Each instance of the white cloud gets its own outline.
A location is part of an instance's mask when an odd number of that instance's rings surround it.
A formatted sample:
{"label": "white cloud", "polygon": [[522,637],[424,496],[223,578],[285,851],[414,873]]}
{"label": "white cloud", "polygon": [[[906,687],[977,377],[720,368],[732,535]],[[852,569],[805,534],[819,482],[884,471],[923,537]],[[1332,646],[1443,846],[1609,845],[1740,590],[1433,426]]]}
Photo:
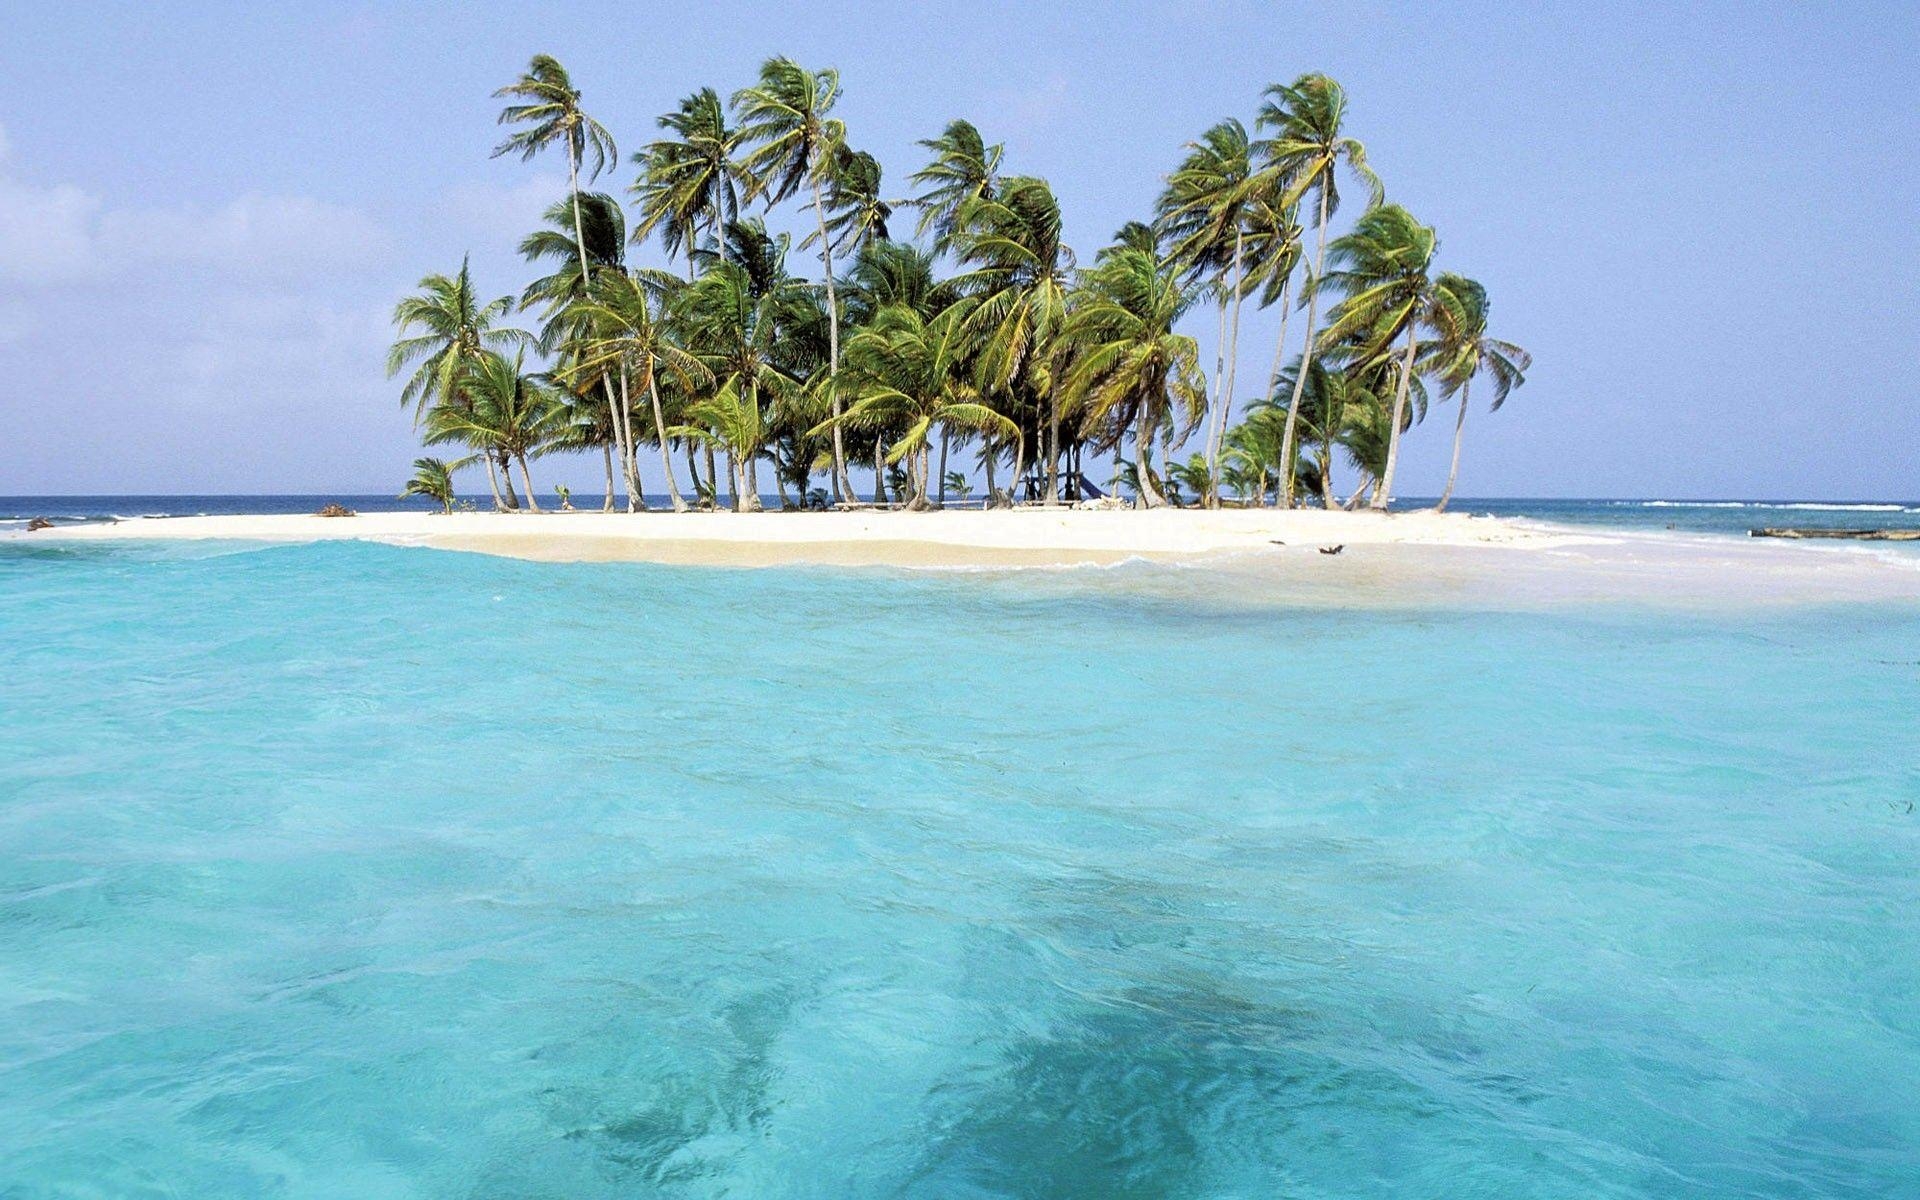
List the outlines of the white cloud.
{"label": "white cloud", "polygon": [[100,202],[71,185],[40,187],[0,176],[0,278],[22,283],[60,282],[89,275],[99,265],[90,234]]}
{"label": "white cloud", "polygon": [[99,219],[97,243],[109,260],[174,266],[203,267],[230,274],[271,277],[356,267],[374,259],[387,243],[385,231],[365,213],[305,197],[247,194],[215,210],[184,208],[108,211]]}
{"label": "white cloud", "polygon": [[196,268],[231,277],[274,278],[361,266],[375,258],[388,242],[385,230],[366,213],[304,196],[246,194],[213,209],[185,206],[158,208],[114,208],[75,184],[40,184],[25,180],[7,160],[5,127],[0,127],[0,279],[22,284],[57,284],[145,267]]}
{"label": "white cloud", "polygon": [[306,297],[240,290],[202,305],[181,328],[167,351],[176,369],[165,373],[178,380],[177,400],[185,407],[313,403],[315,387],[328,388],[345,379],[380,379],[379,366],[391,335],[384,306],[348,307]]}
{"label": "white cloud", "polygon": [[516,246],[521,238],[540,225],[542,215],[547,208],[567,194],[566,179],[560,175],[538,174],[517,183],[505,185],[474,183],[460,185],[451,192],[444,206],[446,215],[450,220],[493,245]]}
{"label": "white cloud", "polygon": [[22,341],[38,327],[37,311],[22,300],[0,300],[0,346]]}

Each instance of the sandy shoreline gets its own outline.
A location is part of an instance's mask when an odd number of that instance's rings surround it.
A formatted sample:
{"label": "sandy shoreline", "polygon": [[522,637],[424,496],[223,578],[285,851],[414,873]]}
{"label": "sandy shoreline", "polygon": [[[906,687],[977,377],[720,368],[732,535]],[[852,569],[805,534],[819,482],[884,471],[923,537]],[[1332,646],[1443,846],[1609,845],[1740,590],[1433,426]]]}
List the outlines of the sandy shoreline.
{"label": "sandy shoreline", "polygon": [[[727,567],[798,565],[971,569],[1106,566],[1135,560],[1205,568],[1208,594],[1227,599],[1358,607],[1452,603],[1499,607],[1626,601],[1678,606],[1842,603],[1862,601],[1920,602],[1920,556],[1847,547],[1752,542],[1721,536],[1631,532],[1459,514],[1241,510],[1080,511],[1027,509],[1014,511],[624,514],[371,513],[349,518],[284,515],[212,516],[133,520],[0,535],[8,541],[48,544],[140,540],[224,540],[289,543],[347,539],[557,562],[624,561]],[[1346,547],[1338,556],[1317,552],[1334,544]]]}
{"label": "sandy shoreline", "polygon": [[232,515],[148,519],[60,527],[27,536],[45,540],[230,539],[287,542],[350,539],[479,551],[546,560],[629,560],[738,565],[809,563],[898,565],[1071,565],[1112,563],[1126,558],[1171,559],[1298,546],[1403,544],[1542,547],[1586,540],[1588,534],[1523,522],[1456,514],[1241,510],[1098,511],[1025,509],[1010,511],[626,514],[370,513],[344,519],[301,515]]}

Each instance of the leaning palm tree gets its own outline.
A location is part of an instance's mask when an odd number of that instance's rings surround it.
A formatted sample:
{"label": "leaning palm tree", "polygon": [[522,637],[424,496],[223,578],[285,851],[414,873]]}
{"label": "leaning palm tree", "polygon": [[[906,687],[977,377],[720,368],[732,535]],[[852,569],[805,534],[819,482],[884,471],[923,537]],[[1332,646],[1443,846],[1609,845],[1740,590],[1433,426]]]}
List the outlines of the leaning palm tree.
{"label": "leaning palm tree", "polygon": [[[881,195],[881,166],[870,153],[842,148],[837,156],[827,198],[830,215],[824,229],[842,255],[854,254],[868,244],[890,240],[888,223],[892,215],[892,204]],[[799,243],[804,249],[819,241],[819,233],[810,233]]]}
{"label": "leaning palm tree", "polygon": [[710,238],[718,245],[725,225],[739,218],[740,192],[750,181],[734,158],[740,135],[727,125],[725,106],[714,89],[705,88],[681,100],[676,111],[658,117],[658,124],[671,134],[650,144],[632,160],[642,169],[632,189],[641,205],[633,236],[643,240],[658,231],[669,256],[681,251],[686,257],[689,279],[694,275],[700,228],[704,225]]}
{"label": "leaning palm tree", "polygon": [[[783,276],[767,289],[758,288],[746,266],[730,262],[715,265],[680,293],[676,318],[686,332],[687,346],[714,382],[714,394],[689,406],[686,414],[719,432],[718,440],[735,456],[733,486],[738,511],[759,510],[755,464],[766,437],[765,403],[778,399],[794,382],[777,365],[782,317],[803,302],[799,281]],[[668,431],[674,435],[708,440],[694,424]]]}
{"label": "leaning palm tree", "polygon": [[677,487],[669,454],[669,437],[659,383],[663,370],[685,389],[697,387],[710,378],[696,357],[667,339],[646,282],[624,273],[603,277],[579,311],[585,330],[568,373],[579,375],[618,373],[621,381],[623,408],[630,411],[629,378],[636,380],[647,390],[664,478],[673,511],[683,512],[688,508]]}
{"label": "leaning palm tree", "polygon": [[[1308,308],[1302,370],[1297,379],[1304,384],[1314,354],[1318,311],[1318,286],[1324,271],[1328,222],[1340,203],[1337,175],[1342,165],[1368,192],[1370,209],[1383,202],[1383,188],[1368,164],[1363,143],[1342,133],[1348,102],[1343,88],[1330,77],[1318,73],[1303,75],[1288,86],[1269,86],[1257,123],[1271,135],[1260,143],[1259,151],[1287,182],[1280,205],[1292,209],[1310,192],[1316,194],[1317,240],[1313,274],[1308,283]],[[1288,426],[1282,469],[1290,467],[1295,430]],[[1294,486],[1290,478],[1282,484],[1281,506],[1291,506]],[[1298,409],[1297,395],[1289,406],[1290,414]]]}
{"label": "leaning palm tree", "polygon": [[[1399,205],[1383,205],[1364,214],[1349,233],[1331,244],[1334,267],[1321,282],[1344,297],[1329,314],[1330,322],[1321,339],[1323,348],[1351,341],[1355,361],[1364,368],[1386,366],[1398,357],[1386,455],[1370,507],[1384,510],[1390,503],[1401,433],[1406,423],[1408,400],[1417,370],[1421,331],[1431,329],[1443,341],[1455,334],[1455,311],[1429,274],[1438,241],[1433,228],[1421,225]],[[1396,350],[1393,343],[1403,340],[1403,349]]]}
{"label": "leaning palm tree", "polygon": [[565,411],[556,390],[540,376],[524,372],[522,356],[511,359],[489,351],[473,363],[461,388],[469,403],[462,405],[438,405],[428,415],[425,440],[429,445],[462,444],[498,457],[503,464],[518,463],[526,489],[528,509],[540,512],[527,461],[545,450]]}
{"label": "leaning palm tree", "polygon": [[453,473],[454,467],[439,458],[424,457],[414,460],[414,474],[397,498],[418,496],[432,500],[442,505],[443,512],[451,514],[455,500]]}
{"label": "leaning palm tree", "polygon": [[[1216,401],[1211,407],[1205,455],[1210,468],[1217,475],[1222,438],[1230,421],[1237,378],[1237,354],[1241,307],[1247,290],[1245,281],[1247,225],[1263,189],[1271,191],[1272,168],[1257,169],[1248,132],[1240,121],[1229,118],[1214,125],[1189,146],[1188,154],[1170,176],[1158,204],[1158,218],[1173,259],[1191,279],[1210,278],[1218,304],[1219,341],[1216,356]],[[1218,505],[1218,495],[1211,491],[1202,499],[1210,506]]]}
{"label": "leaning palm tree", "polygon": [[387,373],[391,378],[412,364],[415,368],[401,392],[401,403],[414,406],[417,419],[430,404],[452,400],[465,371],[483,352],[509,349],[530,340],[524,331],[497,325],[515,306],[511,295],[483,301],[476,294],[466,259],[455,276],[432,274],[420,280],[420,293],[398,301],[392,319],[400,335],[388,354]]}
{"label": "leaning palm tree", "polygon": [[520,126],[494,149],[493,157],[516,152],[526,162],[557,141],[566,146],[570,193],[573,199],[577,242],[582,274],[588,273],[588,255],[580,208],[579,175],[585,159],[592,159],[587,178],[595,180],[610,160],[618,158],[612,136],[580,107],[581,95],[560,63],[548,55],[535,55],[522,77],[493,93],[495,98],[515,100],[501,111],[498,124]]}
{"label": "leaning palm tree", "polygon": [[[839,95],[839,74],[834,70],[809,71],[786,57],[774,57],[763,63],[758,83],[735,93],[731,101],[741,120],[739,140],[744,153],[740,166],[748,178],[748,198],[764,197],[769,206],[789,198],[803,183],[809,185],[823,260],[829,324],[828,398],[836,418],[843,412],[836,384],[840,354],[839,308],[823,188],[831,182],[835,160],[845,141],[844,123],[829,115]],[[836,424],[831,473],[835,491],[850,499],[854,495],[847,472],[844,441]]]}
{"label": "leaning palm tree", "polygon": [[1065,317],[1073,255],[1064,242],[1059,205],[1048,183],[1038,178],[1014,177],[1004,180],[995,195],[978,197],[962,206],[953,243],[956,254],[969,269],[948,283],[953,292],[973,299],[964,321],[977,349],[981,382],[988,391],[1012,390],[1046,398],[1047,504],[1059,503],[1060,398],[1052,383],[1052,358]]}
{"label": "leaning palm tree", "polygon": [[[396,305],[393,320],[400,335],[389,351],[387,370],[390,378],[411,365],[415,367],[402,391],[402,405],[413,405],[417,424],[435,407],[461,407],[467,403],[461,389],[473,366],[483,355],[529,344],[531,338],[525,331],[497,325],[514,306],[510,295],[482,302],[475,291],[465,259],[455,276],[429,275],[420,281],[421,293],[404,298]],[[509,475],[503,495],[493,455],[485,456],[490,487],[499,507],[518,507]]]}
{"label": "leaning palm tree", "polygon": [[953,307],[930,319],[907,304],[892,304],[882,309],[850,339],[848,349],[849,393],[855,400],[838,421],[861,428],[900,428],[885,457],[885,465],[905,463],[908,483],[913,493],[907,507],[918,509],[932,507],[930,488],[930,440],[933,431],[974,430],[1007,435],[1014,433],[1011,421],[980,401],[979,390],[967,367],[971,349],[961,319],[965,310]]}
{"label": "leaning palm tree", "polygon": [[[892,205],[881,195],[881,167],[872,155],[842,146],[838,151],[827,196],[830,215],[823,228],[841,254],[857,254],[868,247],[888,243]],[[884,501],[885,428],[874,428],[875,503]],[[815,244],[821,235],[812,232],[800,241],[803,248]]]}
{"label": "leaning palm tree", "polygon": [[520,307],[524,310],[543,305],[550,312],[586,294],[573,219],[576,207],[581,218],[579,229],[595,278],[625,270],[626,219],[617,199],[604,193],[588,193],[574,198],[557,200],[543,212],[543,226],[524,237],[518,247],[527,263],[553,263],[553,271],[532,281],[521,291]]}
{"label": "leaning palm tree", "polygon": [[[584,245],[595,283],[625,276],[625,215],[617,200],[603,193],[585,193],[553,203],[544,214],[545,226],[524,237],[519,248],[528,262],[554,261],[554,271],[529,283],[519,299],[523,310],[542,305],[545,318],[539,343],[544,350],[576,357],[576,343],[583,334],[584,320],[580,311],[587,298],[589,284],[581,269],[580,247]],[[638,473],[636,450],[631,436],[632,418],[625,401],[626,381],[621,377],[619,396],[614,387],[617,370],[576,378],[569,383],[600,388],[611,420],[611,452],[620,458],[629,512],[644,508],[644,497]],[[576,243],[576,233],[585,240]]]}
{"label": "leaning palm tree", "polygon": [[1247,215],[1247,287],[1258,292],[1260,308],[1278,307],[1279,321],[1265,395],[1270,398],[1284,368],[1294,277],[1299,266],[1302,248],[1296,208],[1286,204],[1280,188],[1266,187]]}
{"label": "leaning palm tree", "polygon": [[1487,330],[1490,307],[1485,288],[1476,281],[1453,273],[1441,273],[1436,284],[1440,303],[1448,309],[1452,318],[1449,335],[1435,346],[1433,367],[1443,397],[1458,395],[1458,408],[1448,480],[1434,511],[1445,511],[1456,485],[1471,384],[1476,377],[1485,376],[1495,390],[1490,411],[1498,411],[1512,390],[1525,382],[1525,372],[1532,367],[1531,355],[1518,345],[1488,336]]}
{"label": "leaning palm tree", "polygon": [[[562,65],[551,56],[535,54],[526,72],[511,84],[495,91],[494,98],[512,100],[500,113],[497,124],[520,126],[494,149],[493,157],[515,152],[526,162],[557,141],[566,145],[569,187],[581,288],[591,287],[593,272],[584,223],[579,178],[583,164],[590,160],[588,179],[595,180],[610,161],[617,161],[617,150],[609,132],[581,108],[581,94]],[[639,506],[636,482],[629,467],[628,476],[630,510]],[[611,407],[619,408],[611,379],[601,379]],[[632,447],[629,443],[620,447],[623,461],[632,462]],[[620,425],[631,423],[623,413]]]}
{"label": "leaning palm tree", "polygon": [[1206,411],[1206,384],[1195,339],[1173,331],[1196,295],[1154,251],[1123,243],[1102,253],[1097,265],[1084,275],[1061,334],[1074,353],[1062,384],[1071,404],[1083,410],[1083,424],[1108,431],[1096,449],[1117,449],[1131,431],[1138,465],[1137,491],[1146,508],[1166,505],[1147,464],[1155,432],[1181,421],[1190,433]]}
{"label": "leaning palm tree", "polygon": [[916,232],[920,237],[933,232],[935,250],[945,252],[958,228],[958,215],[964,204],[983,197],[991,198],[998,186],[1004,147],[1000,144],[987,145],[976,127],[964,120],[955,120],[935,139],[922,140],[919,145],[934,152],[933,160],[910,178],[927,189],[911,201],[921,210]]}

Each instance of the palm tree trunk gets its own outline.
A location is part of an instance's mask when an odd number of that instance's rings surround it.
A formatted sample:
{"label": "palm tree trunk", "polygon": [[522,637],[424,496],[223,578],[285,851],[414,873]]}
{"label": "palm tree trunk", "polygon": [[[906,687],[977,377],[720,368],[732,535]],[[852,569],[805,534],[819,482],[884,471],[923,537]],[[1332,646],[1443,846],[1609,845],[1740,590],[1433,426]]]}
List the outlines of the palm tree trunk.
{"label": "palm tree trunk", "polygon": [[1297,416],[1306,380],[1313,360],[1314,340],[1316,334],[1319,282],[1324,270],[1328,216],[1328,181],[1323,180],[1320,190],[1316,254],[1313,277],[1307,282],[1310,289],[1305,341],[1302,352],[1301,363],[1294,387],[1284,428],[1281,454],[1283,486],[1279,507],[1290,508],[1293,504],[1295,483],[1293,469]]}
{"label": "palm tree trunk", "polygon": [[883,437],[876,433],[873,459],[875,472],[874,503],[883,506],[888,502],[886,487]]}
{"label": "palm tree trunk", "polygon": [[636,456],[637,450],[632,427],[629,374],[624,361],[620,368],[619,400],[616,415],[618,428],[622,431],[624,439],[621,449],[622,459],[622,474],[627,495],[629,512],[642,511],[646,508],[643,488],[640,484]]}
{"label": "palm tree trunk", "polygon": [[831,245],[824,216],[824,207],[818,175],[812,179],[813,200],[824,264],[829,323],[829,375],[828,386],[832,415],[835,419],[832,441],[834,487],[850,499],[855,497],[848,474],[843,432],[838,420],[842,415],[842,404],[837,388],[837,373],[839,353],[839,317]]}
{"label": "palm tree trunk", "polygon": [[500,475],[503,483],[506,506],[509,511],[518,511],[520,507],[519,501],[514,489],[511,470],[511,458],[504,452],[499,452]]}
{"label": "palm tree trunk", "polygon": [[484,451],[481,457],[486,466],[490,489],[494,502],[496,511],[507,511],[509,507],[502,496],[492,454]]}
{"label": "palm tree trunk", "polygon": [[[718,508],[719,502],[717,487],[717,464],[712,445],[709,441],[703,445],[706,476],[707,489],[711,496],[713,506]],[[729,454],[728,465],[729,474],[732,469],[731,458]]]}
{"label": "palm tree trunk", "polygon": [[1025,451],[1025,429],[1020,429],[1017,434],[1013,481],[1012,486],[1015,491],[1014,503],[1018,503],[1017,491],[1024,481]]}
{"label": "palm tree trunk", "polygon": [[522,453],[516,456],[521,470],[521,474],[527,490],[527,504],[529,511],[536,513],[543,512],[537,502],[535,489],[530,477],[526,456]]}
{"label": "palm tree trunk", "polygon": [[[1269,377],[1269,382],[1263,397],[1270,399],[1277,385],[1283,369],[1287,330],[1290,313],[1288,298],[1291,277],[1283,282],[1278,299],[1281,314],[1273,361]],[[1275,485],[1276,504],[1280,494],[1281,486]],[[1286,468],[1283,464],[1281,468],[1283,481]]]}
{"label": "palm tree trunk", "polygon": [[[758,454],[757,449],[746,449],[740,455],[740,477],[743,487],[736,499],[737,510],[741,512],[759,512],[761,508],[757,487],[757,462]],[[754,415],[755,438],[758,438],[761,425],[757,379],[749,375],[748,402]]]}
{"label": "palm tree trunk", "polygon": [[1417,328],[1410,314],[1407,335],[1407,343],[1391,418],[1386,462],[1375,494],[1368,507],[1378,510],[1385,510],[1391,502],[1392,485],[1397,466],[1401,428],[1409,395],[1417,344]]}
{"label": "palm tree trunk", "polygon": [[989,508],[998,507],[995,478],[995,468],[998,451],[990,439],[990,435],[986,435],[987,439],[984,444],[982,457],[986,484],[986,501],[984,507]]}
{"label": "palm tree trunk", "polygon": [[1149,463],[1153,426],[1147,405],[1142,404],[1138,415],[1135,432],[1136,458],[1135,462],[1139,496],[1143,506],[1150,509],[1166,506],[1167,502],[1153,478]]}
{"label": "palm tree trunk", "polygon": [[1334,509],[1337,503],[1331,479],[1331,466],[1333,459],[1331,435],[1323,432],[1323,437],[1320,456],[1320,492],[1323,509],[1328,510]]}
{"label": "palm tree trunk", "polygon": [[1454,436],[1450,469],[1446,485],[1435,507],[1435,512],[1445,512],[1455,488],[1460,460],[1464,426],[1467,414],[1470,385],[1470,380],[1463,385],[1459,405]]}
{"label": "palm tree trunk", "polygon": [[[1227,364],[1224,384],[1222,388],[1219,420],[1213,425],[1208,450],[1209,473],[1217,481],[1225,433],[1229,425],[1237,387],[1237,353],[1243,297],[1242,293],[1243,231],[1237,229],[1231,272],[1233,298],[1231,328],[1227,338]],[[1218,483],[1211,484],[1212,493],[1210,507],[1219,507]]]}
{"label": "palm tree trunk", "polygon": [[1052,388],[1049,393],[1047,490],[1045,505],[1056,506],[1060,503],[1058,482],[1059,478],[1060,441],[1059,434],[1060,428],[1058,394],[1057,388]]}
{"label": "palm tree trunk", "polygon": [[672,510],[677,513],[687,511],[687,505],[677,487],[670,457],[663,407],[657,385],[657,375],[650,369],[648,375],[648,389],[665,484]]}
{"label": "palm tree trunk", "polygon": [[605,498],[602,511],[609,513],[613,511],[615,494],[615,482],[613,468],[613,447],[611,442],[603,442],[602,446],[605,471]]}
{"label": "palm tree trunk", "polygon": [[[1225,350],[1227,338],[1227,298],[1225,292],[1220,291],[1217,310],[1216,369],[1213,380],[1213,398],[1208,407],[1208,429],[1203,449],[1209,454],[1206,459],[1209,474],[1213,474],[1213,462],[1210,455],[1214,437],[1214,430],[1219,424],[1221,404],[1224,391],[1226,374],[1225,363]],[[1209,480],[1207,487],[1200,498],[1203,506],[1211,507],[1213,499],[1214,484]]]}
{"label": "palm tree trunk", "polygon": [[941,507],[945,506],[947,495],[947,468],[950,437],[951,431],[943,426],[941,441],[939,467],[938,492],[938,503]]}
{"label": "palm tree trunk", "polygon": [[[640,505],[634,474],[630,466],[632,459],[631,427],[624,401],[625,385],[623,366],[622,397],[617,400],[610,378],[603,374],[601,380],[609,405],[613,411],[616,440],[619,444],[628,496],[628,510],[635,511]],[[578,186],[579,153],[574,134],[570,131],[566,139],[568,155],[570,201],[576,237],[576,247],[581,274],[580,288],[582,297],[590,297],[591,271],[584,239],[584,230]]]}

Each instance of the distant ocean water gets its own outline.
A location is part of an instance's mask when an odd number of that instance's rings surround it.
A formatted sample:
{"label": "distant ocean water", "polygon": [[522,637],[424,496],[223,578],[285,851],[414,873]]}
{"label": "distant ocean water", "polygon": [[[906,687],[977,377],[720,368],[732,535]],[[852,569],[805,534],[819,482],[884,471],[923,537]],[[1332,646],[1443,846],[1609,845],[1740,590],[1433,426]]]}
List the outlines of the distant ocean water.
{"label": "distant ocean water", "polygon": [[57,544],[0,542],[0,1196],[386,1197],[1084,1197],[1895,1198],[1920,1194],[1920,765],[1920,608],[1874,605],[1762,612],[1322,610],[1233,603],[1196,570],[977,574],[556,564],[371,545]]}

